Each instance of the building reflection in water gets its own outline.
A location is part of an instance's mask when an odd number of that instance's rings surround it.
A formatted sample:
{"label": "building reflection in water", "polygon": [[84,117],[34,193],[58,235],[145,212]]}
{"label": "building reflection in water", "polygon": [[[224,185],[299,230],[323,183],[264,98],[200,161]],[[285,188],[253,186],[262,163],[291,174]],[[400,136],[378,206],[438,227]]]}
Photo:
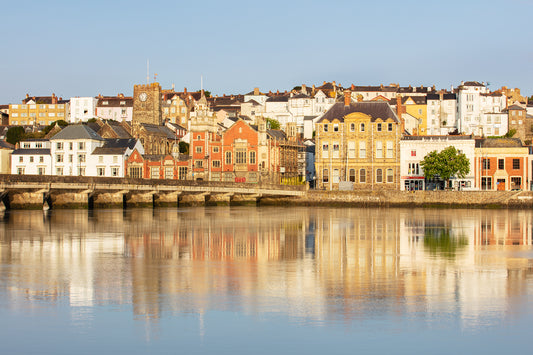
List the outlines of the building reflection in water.
{"label": "building reflection in water", "polygon": [[213,208],[74,211],[53,211],[46,215],[39,211],[19,211],[7,213],[0,224],[1,292],[11,307],[25,308],[68,300],[70,307],[95,307],[112,304],[132,305],[135,318],[152,320],[178,314],[203,314],[211,310],[239,311],[248,314],[278,313],[315,322],[366,319],[382,314],[397,316],[421,314],[430,319],[433,314],[445,314],[461,318],[465,327],[489,324],[523,307],[520,300],[531,294],[532,263],[525,253],[532,250],[532,213],[528,211],[502,210],[363,209],[222,207]]}

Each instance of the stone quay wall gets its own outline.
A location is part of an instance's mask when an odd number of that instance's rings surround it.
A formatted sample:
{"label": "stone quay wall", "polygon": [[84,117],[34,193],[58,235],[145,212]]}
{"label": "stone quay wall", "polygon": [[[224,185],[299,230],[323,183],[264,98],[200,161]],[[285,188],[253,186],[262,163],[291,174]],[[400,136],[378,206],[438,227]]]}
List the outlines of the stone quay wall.
{"label": "stone quay wall", "polygon": [[282,205],[286,204],[302,206],[363,207],[431,207],[462,208],[533,208],[533,192],[511,191],[418,191],[414,192],[402,191],[325,191],[309,190],[305,196],[299,197],[272,199],[266,198],[261,200],[261,204],[268,205]]}

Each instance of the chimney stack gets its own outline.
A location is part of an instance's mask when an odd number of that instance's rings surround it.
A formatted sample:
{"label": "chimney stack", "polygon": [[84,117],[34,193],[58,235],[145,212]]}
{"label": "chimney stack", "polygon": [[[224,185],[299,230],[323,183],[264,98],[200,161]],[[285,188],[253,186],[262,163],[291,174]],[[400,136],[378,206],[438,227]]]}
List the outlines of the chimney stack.
{"label": "chimney stack", "polygon": [[301,92],[305,94],[307,94],[306,86],[307,85],[303,84],[301,86]]}
{"label": "chimney stack", "polygon": [[259,92],[259,88],[256,87],[256,89],[255,87],[253,92],[255,96],[256,94],[256,96],[260,94]]}
{"label": "chimney stack", "polygon": [[347,89],[345,90],[344,91],[344,105],[346,106],[350,106],[351,100],[351,91]]}
{"label": "chimney stack", "polygon": [[57,96],[56,98],[55,93],[52,93],[52,104],[57,104]]}

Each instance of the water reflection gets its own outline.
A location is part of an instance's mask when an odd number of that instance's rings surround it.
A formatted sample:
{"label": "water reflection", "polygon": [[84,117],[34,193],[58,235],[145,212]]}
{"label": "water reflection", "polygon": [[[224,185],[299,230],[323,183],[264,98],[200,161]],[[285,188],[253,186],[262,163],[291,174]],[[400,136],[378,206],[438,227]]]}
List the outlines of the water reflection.
{"label": "water reflection", "polygon": [[532,213],[527,211],[285,208],[219,207],[215,208],[73,211],[9,211],[0,223],[0,293],[3,307],[28,309],[45,305],[67,303],[75,322],[90,322],[92,312],[101,307],[130,305],[135,318],[155,322],[165,316],[189,314],[203,315],[210,311],[230,311],[245,314],[283,314],[293,319],[325,324],[332,322],[350,322],[383,316],[400,317],[421,317],[429,321],[436,315],[460,319],[463,327],[470,328],[493,324],[510,314],[520,313],[526,298],[532,294]]}

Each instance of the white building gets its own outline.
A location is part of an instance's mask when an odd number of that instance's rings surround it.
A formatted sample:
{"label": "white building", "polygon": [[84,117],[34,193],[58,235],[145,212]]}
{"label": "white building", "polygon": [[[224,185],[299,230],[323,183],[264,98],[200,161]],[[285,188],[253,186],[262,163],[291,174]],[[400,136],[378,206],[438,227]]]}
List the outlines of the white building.
{"label": "white building", "polygon": [[457,105],[456,94],[452,93],[443,93],[439,94],[427,94],[427,135],[446,135],[456,130],[457,128]]}
{"label": "white building", "polygon": [[33,139],[20,142],[19,144],[20,148],[13,151],[11,155],[11,174],[26,175],[51,175],[51,166],[52,166],[50,150],[50,143],[48,140],[40,139]]}
{"label": "white building", "polygon": [[400,141],[400,190],[426,190],[426,182],[424,178],[424,173],[420,163],[428,153],[435,151],[439,152],[450,146],[454,146],[459,152],[465,154],[470,163],[470,173],[463,179],[453,179],[453,187],[468,190],[474,189],[475,175],[473,162],[475,158],[475,141],[472,136],[404,136]]}
{"label": "white building", "polygon": [[472,82],[462,82],[457,91],[458,131],[465,134],[473,134],[477,136],[498,136],[506,134],[508,129],[507,114],[501,112],[506,106],[506,96],[501,93],[491,93],[484,83]]}
{"label": "white building", "polygon": [[87,166],[86,170],[87,176],[112,177],[125,177],[125,162],[135,148],[140,154],[144,154],[144,150],[139,140],[132,138],[129,139],[106,139],[104,145],[95,148],[93,152],[87,157]]}
{"label": "white building", "polygon": [[126,97],[120,93],[117,97],[107,97],[99,96],[96,108],[96,117],[105,120],[109,119],[119,121],[126,121],[131,122],[133,115],[133,97]]}
{"label": "white building", "polygon": [[99,99],[92,97],[74,97],[70,99],[70,112],[69,123],[77,123],[86,122],[90,119],[96,117],[96,107]]}

